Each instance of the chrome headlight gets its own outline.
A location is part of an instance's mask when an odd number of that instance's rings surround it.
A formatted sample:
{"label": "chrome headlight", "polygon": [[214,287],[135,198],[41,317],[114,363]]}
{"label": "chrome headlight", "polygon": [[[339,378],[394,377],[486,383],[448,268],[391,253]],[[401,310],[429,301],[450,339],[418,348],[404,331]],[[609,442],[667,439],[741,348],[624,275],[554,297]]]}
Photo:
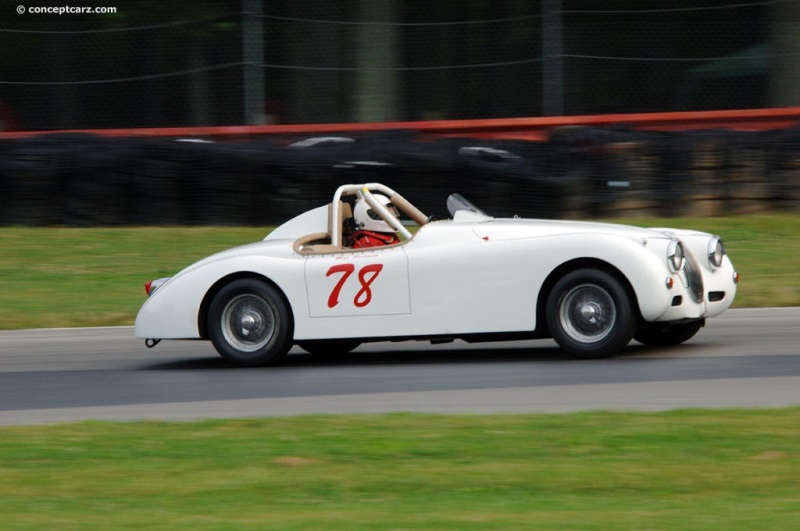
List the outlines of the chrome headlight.
{"label": "chrome headlight", "polygon": [[670,270],[674,273],[681,271],[685,262],[685,254],[682,242],[679,240],[675,239],[670,241],[667,251],[667,260]]}
{"label": "chrome headlight", "polygon": [[722,264],[723,259],[726,253],[724,245],[720,237],[718,236],[713,236],[709,242],[707,255],[710,266],[713,270],[720,267]]}

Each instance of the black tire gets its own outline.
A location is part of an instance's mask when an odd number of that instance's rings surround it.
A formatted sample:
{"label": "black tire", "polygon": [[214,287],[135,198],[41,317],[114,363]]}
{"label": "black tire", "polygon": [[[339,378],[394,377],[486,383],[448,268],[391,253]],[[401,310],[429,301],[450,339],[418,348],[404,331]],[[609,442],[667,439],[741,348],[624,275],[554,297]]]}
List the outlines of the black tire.
{"label": "black tire", "polygon": [[340,355],[347,354],[356,348],[361,344],[359,340],[343,339],[332,339],[330,340],[311,340],[298,342],[298,346],[314,356],[322,358],[331,358]]}
{"label": "black tire", "polygon": [[208,334],[215,348],[225,360],[235,365],[245,367],[260,366],[275,362],[284,356],[291,346],[293,325],[288,305],[277,290],[263,282],[253,279],[240,279],[227,284],[214,297],[209,308],[208,321]]}
{"label": "black tire", "polygon": [[622,350],[630,341],[637,327],[638,319],[631,297],[621,283],[613,276],[603,271],[591,269],[580,269],[567,274],[556,283],[548,298],[546,310],[547,322],[550,332],[560,347],[575,357],[584,358],[598,358],[607,356]]}
{"label": "black tire", "polygon": [[677,324],[660,328],[656,327],[643,327],[636,332],[633,337],[637,341],[648,346],[674,346],[685,342],[694,337],[697,333],[704,325],[704,320],[699,320],[686,323]]}

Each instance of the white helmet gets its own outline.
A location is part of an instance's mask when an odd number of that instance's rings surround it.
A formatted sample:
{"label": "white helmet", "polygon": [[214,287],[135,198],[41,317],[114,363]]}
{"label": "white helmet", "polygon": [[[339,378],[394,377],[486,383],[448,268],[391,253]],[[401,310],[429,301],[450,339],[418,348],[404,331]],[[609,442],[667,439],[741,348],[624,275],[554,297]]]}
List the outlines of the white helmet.
{"label": "white helmet", "polygon": [[[379,232],[397,232],[389,224],[382,220],[380,216],[374,211],[373,211],[370,206],[364,198],[357,200],[354,210],[354,218],[357,229]],[[391,203],[390,199],[383,195],[379,194],[373,194],[374,198],[388,209],[393,215],[397,216],[397,212]]]}

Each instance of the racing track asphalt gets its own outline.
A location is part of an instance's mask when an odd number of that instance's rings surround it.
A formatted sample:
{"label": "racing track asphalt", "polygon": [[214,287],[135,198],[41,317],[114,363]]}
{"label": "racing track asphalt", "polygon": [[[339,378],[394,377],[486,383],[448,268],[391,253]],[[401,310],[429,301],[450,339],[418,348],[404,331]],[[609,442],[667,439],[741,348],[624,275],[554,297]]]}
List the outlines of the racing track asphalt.
{"label": "racing track asphalt", "polygon": [[621,355],[605,360],[566,360],[551,340],[470,345],[462,342],[434,346],[420,342],[366,344],[336,361],[320,361],[295,348],[284,364],[270,368],[236,369],[226,365],[207,342],[167,341],[149,350],[130,327],[10,331],[0,332],[0,425],[63,422],[85,420],[192,419],[275,416],[315,413],[374,413],[400,411],[453,413],[532,412],[562,412],[582,410],[659,410],[690,407],[775,407],[800,405],[800,308],[731,310],[719,318],[709,320],[705,329],[683,346],[661,349],[645,348],[634,342]]}

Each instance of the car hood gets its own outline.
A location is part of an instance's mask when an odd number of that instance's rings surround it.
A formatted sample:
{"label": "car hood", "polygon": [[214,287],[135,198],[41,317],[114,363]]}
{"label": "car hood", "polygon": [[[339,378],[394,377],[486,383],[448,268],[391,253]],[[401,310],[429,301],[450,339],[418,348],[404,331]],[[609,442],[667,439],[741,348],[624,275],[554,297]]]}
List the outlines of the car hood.
{"label": "car hood", "polygon": [[637,240],[666,237],[666,233],[650,229],[642,228],[626,225],[592,222],[549,220],[500,219],[491,219],[473,225],[473,230],[478,237],[499,240],[525,238],[553,237],[571,234],[596,234],[613,235]]}

